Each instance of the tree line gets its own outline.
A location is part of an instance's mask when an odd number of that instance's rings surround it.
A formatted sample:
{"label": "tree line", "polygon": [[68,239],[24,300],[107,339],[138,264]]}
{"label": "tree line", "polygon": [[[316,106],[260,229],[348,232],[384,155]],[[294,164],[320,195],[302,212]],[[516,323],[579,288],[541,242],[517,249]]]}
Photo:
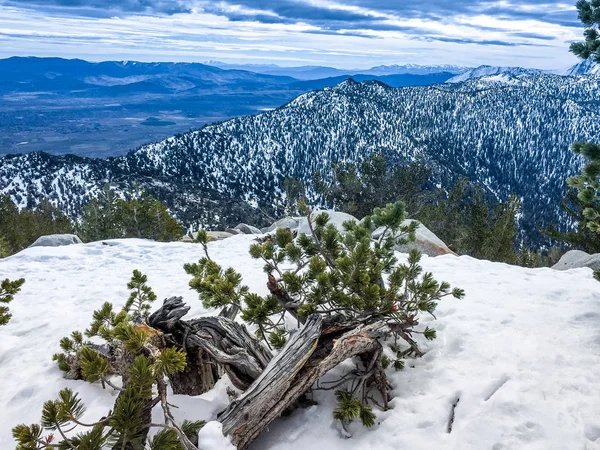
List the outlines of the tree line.
{"label": "tree line", "polygon": [[59,209],[48,200],[43,200],[34,208],[19,209],[7,194],[0,194],[0,257],[7,257],[28,247],[41,236],[53,234],[68,234],[75,233],[85,242],[107,239],[128,238],[142,238],[160,241],[172,241],[182,238],[183,228],[169,212],[166,206],[147,192],[139,189],[129,194],[127,199],[120,198],[110,186],[106,185],[95,198],[85,205],[79,218],[73,222]]}

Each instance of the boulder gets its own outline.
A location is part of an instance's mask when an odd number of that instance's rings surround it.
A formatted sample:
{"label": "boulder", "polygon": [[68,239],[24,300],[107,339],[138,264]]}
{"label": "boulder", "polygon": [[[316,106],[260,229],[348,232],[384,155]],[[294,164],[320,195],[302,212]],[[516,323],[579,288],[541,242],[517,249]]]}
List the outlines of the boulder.
{"label": "boulder", "polygon": [[564,254],[556,264],[551,268],[553,269],[562,271],[571,269],[587,267],[593,270],[600,270],[600,254],[589,254],[583,251],[577,250],[571,250]]}
{"label": "boulder", "polygon": [[[438,256],[447,254],[456,255],[453,251],[449,249],[445,243],[426,227],[418,221],[408,219],[403,222],[403,225],[409,225],[413,222],[417,222],[418,226],[415,235],[415,240],[406,244],[395,244],[395,250],[404,253],[408,253],[411,249],[415,249],[424,254],[430,256]],[[384,231],[384,227],[381,227],[373,232],[372,237],[375,239],[379,239]]]}
{"label": "boulder", "polygon": [[[208,240],[211,241],[222,240],[230,237],[234,235],[235,234],[227,232],[221,231],[209,231],[207,232],[208,236]],[[193,232],[192,235],[192,240],[195,242],[197,238],[198,232]]]}
{"label": "boulder", "polygon": [[276,229],[281,228],[297,229],[302,218],[300,217],[285,217],[275,222],[270,226],[261,230],[264,233],[275,231]]}
{"label": "boulder", "polygon": [[222,231],[209,231],[207,232],[209,240],[210,241],[221,240],[234,236],[234,234]]}
{"label": "boulder", "polygon": [[243,232],[237,229],[231,228],[227,228],[226,227],[225,232],[233,234],[233,235],[244,234]]}
{"label": "boulder", "polygon": [[53,235],[48,235],[39,237],[30,247],[54,247],[70,245],[77,244],[82,244],[81,239],[77,236],[73,234],[55,234]]}
{"label": "boulder", "polygon": [[[329,217],[329,223],[334,225],[339,231],[344,232],[343,223],[347,221],[360,222],[355,217],[349,214],[337,211],[327,210],[318,210],[313,212],[311,216],[312,217],[313,227],[314,225],[314,220],[317,216],[323,212],[328,213]],[[300,221],[298,228],[298,234],[305,233],[309,236],[311,234],[307,218],[303,217]]]}
{"label": "boulder", "polygon": [[180,241],[182,242],[189,243],[193,243],[194,241],[194,240],[191,236],[186,234],[186,235],[183,236]]}
{"label": "boulder", "polygon": [[261,230],[253,226],[242,223],[240,223],[233,229],[241,231],[244,234],[262,234]]}

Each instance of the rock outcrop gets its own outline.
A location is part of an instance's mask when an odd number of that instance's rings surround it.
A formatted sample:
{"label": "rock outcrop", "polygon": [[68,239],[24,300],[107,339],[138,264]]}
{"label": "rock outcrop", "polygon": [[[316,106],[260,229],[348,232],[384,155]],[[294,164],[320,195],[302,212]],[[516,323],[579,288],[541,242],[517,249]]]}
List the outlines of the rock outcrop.
{"label": "rock outcrop", "polygon": [[596,270],[600,270],[600,254],[589,254],[583,251],[577,250],[571,250],[564,254],[556,264],[551,268],[553,269],[562,271],[571,269],[587,267]]}
{"label": "rock outcrop", "polygon": [[[403,225],[409,225],[413,222],[417,222],[418,226],[415,235],[415,240],[406,244],[396,244],[395,249],[396,250],[403,253],[407,253],[412,249],[416,249],[423,254],[430,256],[437,256],[449,254],[456,255],[453,251],[448,248],[446,244],[431,231],[420,222],[408,219],[403,222]],[[382,227],[374,231],[372,235],[374,239],[379,239],[384,232],[384,228]]]}
{"label": "rock outcrop", "polygon": [[70,245],[78,244],[82,244],[81,239],[77,236],[73,234],[55,234],[53,235],[48,235],[39,237],[30,247],[54,247]]}

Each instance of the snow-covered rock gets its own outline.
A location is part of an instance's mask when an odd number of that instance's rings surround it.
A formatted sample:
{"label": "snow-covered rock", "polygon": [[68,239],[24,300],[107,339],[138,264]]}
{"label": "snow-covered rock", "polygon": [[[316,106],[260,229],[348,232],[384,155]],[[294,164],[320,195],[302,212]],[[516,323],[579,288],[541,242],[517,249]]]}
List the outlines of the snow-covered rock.
{"label": "snow-covered rock", "polygon": [[70,245],[78,244],[82,243],[81,239],[77,236],[73,234],[55,234],[53,235],[48,235],[39,237],[30,247],[54,247]]}
{"label": "snow-covered rock", "polygon": [[[310,449],[351,450],[440,449],[597,450],[600,445],[600,377],[598,285],[588,268],[563,271],[524,268],[461,257],[423,258],[423,269],[467,292],[463,301],[445,297],[436,310],[437,321],[424,314],[421,325],[437,329],[439,339],[429,342],[416,336],[426,353],[422,358],[408,361],[405,371],[386,371],[390,384],[391,408],[385,412],[375,408],[376,426],[369,430],[355,423],[350,426],[353,438],[343,438],[331,414],[336,404],[333,391],[314,390],[313,395],[318,405],[294,411],[288,418],[275,420],[249,450],[299,450]],[[181,265],[199,260],[199,247],[183,243],[163,243],[131,239],[58,247],[34,247],[0,261],[2,278],[26,278],[25,286],[10,305],[13,318],[0,332],[0,449],[15,449],[11,429],[19,423],[38,423],[43,404],[66,386],[78,392],[88,409],[81,420],[89,423],[106,415],[119,393],[82,381],[65,380],[51,357],[60,350],[58,341],[72,330],[88,328],[93,312],[109,297],[118,308],[124,304],[129,294],[126,285],[134,268],[143,271],[159,299],[180,295],[191,308],[189,318],[219,313],[205,309],[188,285],[190,278]],[[251,258],[247,250],[254,241],[254,235],[239,235],[208,244],[210,255],[220,265],[237,269],[252,292],[268,295],[262,264]],[[178,421],[186,419],[213,421],[228,402],[227,380],[220,380],[214,390],[197,397],[171,395],[172,411]],[[218,424],[208,424],[200,440],[212,449],[227,449],[227,442],[217,435]],[[329,382],[355,368],[349,360],[326,377]],[[451,406],[459,397],[452,433],[446,433]],[[407,256],[398,252],[397,256],[402,262]],[[388,357],[394,356],[386,344]]]}
{"label": "snow-covered rock", "polygon": [[556,264],[552,268],[556,270],[566,270],[586,267],[595,270],[600,270],[600,254],[589,254],[583,251],[577,250],[571,250],[564,254]]}
{"label": "snow-covered rock", "polygon": [[[329,216],[329,224],[333,224],[339,231],[344,231],[343,226],[344,222],[350,221],[355,222],[360,222],[355,217],[349,214],[342,212],[330,210],[316,210],[312,212],[311,219],[314,225],[314,220],[320,213],[326,212]],[[309,228],[307,217],[302,217],[299,223],[298,230],[298,234],[304,233],[311,236],[310,226]]]}
{"label": "snow-covered rock", "polygon": [[270,226],[260,231],[267,232],[271,232],[277,230],[278,228],[282,228],[297,229],[302,218],[300,217],[285,217],[275,222]]}
{"label": "snow-covered rock", "polygon": [[[231,237],[235,235],[235,233],[228,232],[224,231],[207,231],[207,233],[209,241],[213,241],[226,239]],[[194,242],[197,238],[198,234],[198,232],[192,232],[192,238]]]}
{"label": "snow-covered rock", "polygon": [[251,225],[240,223],[234,229],[238,230],[244,234],[262,234],[261,230]]}
{"label": "snow-covered rock", "polygon": [[209,231],[207,232],[209,240],[209,241],[220,240],[226,239],[231,237],[235,234],[222,231]]}
{"label": "snow-covered rock", "polygon": [[[449,254],[456,255],[453,251],[448,248],[446,244],[431,231],[421,223],[415,220],[408,219],[403,222],[403,225],[407,226],[414,222],[418,222],[418,227],[415,233],[415,240],[406,244],[395,244],[395,250],[404,253],[408,253],[410,249],[416,249],[423,254],[430,256],[437,256]],[[383,226],[374,231],[372,235],[374,239],[379,239],[385,230]]]}

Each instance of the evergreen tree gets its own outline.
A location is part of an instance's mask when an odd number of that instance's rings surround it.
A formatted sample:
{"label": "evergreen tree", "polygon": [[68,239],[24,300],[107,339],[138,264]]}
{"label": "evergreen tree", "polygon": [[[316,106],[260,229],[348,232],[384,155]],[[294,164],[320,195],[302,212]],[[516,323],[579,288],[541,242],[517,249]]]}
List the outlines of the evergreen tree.
{"label": "evergreen tree", "polygon": [[419,220],[439,237],[452,249],[460,254],[464,254],[482,259],[512,263],[516,261],[515,239],[517,232],[517,215],[520,210],[520,202],[514,195],[504,202],[491,202],[486,198],[484,190],[480,186],[470,183],[467,179],[463,178],[449,191],[447,195],[425,206],[417,216]]}
{"label": "evergreen tree", "polygon": [[151,304],[157,298],[151,287],[146,284],[147,280],[147,276],[142,274],[139,270],[134,270],[132,280],[128,283],[127,287],[132,291],[128,300],[125,305],[124,310],[128,313],[130,313],[133,320],[139,322],[148,318],[150,312]]}
{"label": "evergreen tree", "polygon": [[281,205],[286,215],[293,216],[300,215],[297,206],[298,202],[306,198],[306,192],[304,184],[300,180],[293,178],[286,178],[283,183],[283,187],[285,195],[285,201],[283,205]]}
{"label": "evergreen tree", "polygon": [[82,210],[80,225],[80,233],[83,239],[87,241],[95,241],[103,239],[111,239],[123,237],[122,221],[118,198],[110,185],[106,184],[95,199],[91,200]]}
{"label": "evergreen tree", "polygon": [[13,281],[8,280],[10,279],[6,279],[1,282],[0,287],[0,326],[5,325],[9,322],[12,316],[9,311],[9,308],[4,305],[8,305],[14,298],[14,294],[15,296],[20,290],[25,281],[24,279],[20,279]]}
{"label": "evergreen tree", "polygon": [[120,203],[121,212],[119,217],[122,217],[125,236],[132,237],[152,239],[158,241],[172,241],[180,238],[183,234],[183,230],[181,226],[169,213],[165,205],[144,191],[139,197]]}
{"label": "evergreen tree", "polygon": [[572,53],[581,58],[586,59],[590,58],[596,62],[600,62],[600,35],[598,31],[600,27],[600,2],[597,0],[578,0],[576,5],[578,13],[578,17],[585,27],[584,36],[585,40],[571,43],[570,49]]}
{"label": "evergreen tree", "polygon": [[[580,174],[572,177],[567,180],[568,185],[576,189],[578,193],[577,198],[583,208],[583,219],[580,223],[584,224],[594,235],[587,234],[585,238],[590,239],[590,248],[596,248],[599,241],[598,234],[600,234],[600,145],[587,142],[578,142],[573,145],[573,151],[585,158],[586,162]],[[576,56],[586,59],[591,58],[596,62],[600,62],[600,0],[580,0],[576,4],[579,18],[585,27],[584,35],[585,41],[572,43],[570,49]],[[600,270],[595,273],[596,278],[600,278]]]}
{"label": "evergreen tree", "polygon": [[87,241],[95,241],[105,239],[128,238],[138,238],[151,239],[159,241],[171,241],[181,238],[183,230],[179,224],[169,213],[165,205],[144,191],[133,194],[133,198],[126,200],[120,199],[107,184],[97,198],[92,200],[84,207],[79,227],[82,238]]}
{"label": "evergreen tree", "polygon": [[561,202],[561,209],[568,218],[570,223],[574,223],[574,230],[563,232],[553,225],[544,230],[542,230],[544,234],[554,240],[567,245],[568,247],[584,251],[588,253],[600,253],[600,238],[596,232],[591,230],[588,226],[589,221],[586,217],[584,213],[587,206],[578,196],[578,192],[576,188],[569,186],[565,197]]}
{"label": "evergreen tree", "polygon": [[73,233],[73,227],[69,219],[55,206],[47,200],[42,200],[36,208],[19,210],[8,195],[0,194],[0,257],[8,256],[22,250],[30,245],[42,235]]}
{"label": "evergreen tree", "polygon": [[0,258],[4,258],[10,256],[10,249],[8,241],[5,237],[0,235]]}
{"label": "evergreen tree", "polygon": [[409,164],[392,165],[382,153],[375,153],[358,164],[347,162],[338,162],[333,165],[333,179],[330,184],[325,181],[319,170],[315,174],[315,187],[330,205],[344,212],[351,214],[360,219],[370,214],[375,207],[383,207],[387,204],[403,200],[409,211],[413,213],[418,211],[428,196],[426,188],[431,172],[430,168],[424,163],[416,162]]}

